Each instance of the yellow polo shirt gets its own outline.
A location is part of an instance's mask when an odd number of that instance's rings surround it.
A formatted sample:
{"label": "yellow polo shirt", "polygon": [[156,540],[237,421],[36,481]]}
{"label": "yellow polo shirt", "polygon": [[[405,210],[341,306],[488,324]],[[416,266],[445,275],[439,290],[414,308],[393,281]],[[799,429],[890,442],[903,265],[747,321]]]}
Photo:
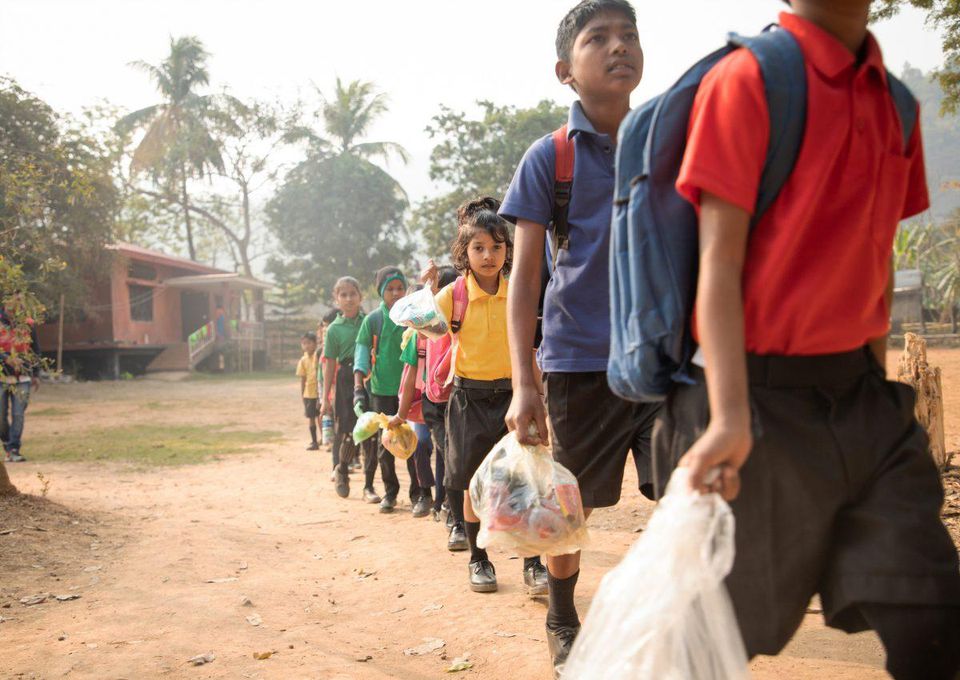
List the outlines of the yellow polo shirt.
{"label": "yellow polo shirt", "polygon": [[319,397],[318,373],[318,363],[316,353],[309,355],[305,353],[299,361],[296,370],[296,377],[306,378],[304,386],[302,397],[308,399],[315,399]]}
{"label": "yellow polo shirt", "polygon": [[[456,376],[474,380],[488,380],[508,379],[512,377],[507,332],[507,301],[508,281],[501,275],[499,289],[495,295],[490,295],[481,289],[471,272],[466,278],[469,303],[460,331],[455,337],[457,347],[454,359],[454,371]],[[454,284],[450,284],[436,295],[437,304],[448,320],[452,317]]]}

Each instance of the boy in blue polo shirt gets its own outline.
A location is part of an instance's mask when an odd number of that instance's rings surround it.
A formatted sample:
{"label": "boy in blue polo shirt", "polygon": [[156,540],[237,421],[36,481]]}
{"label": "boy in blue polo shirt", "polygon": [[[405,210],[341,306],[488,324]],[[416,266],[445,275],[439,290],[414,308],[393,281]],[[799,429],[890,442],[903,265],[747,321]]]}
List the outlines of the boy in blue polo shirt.
{"label": "boy in blue polo shirt", "polygon": [[[556,75],[562,84],[571,86],[579,97],[570,110],[566,134],[573,146],[575,162],[567,219],[569,240],[560,248],[545,293],[543,312],[543,337],[538,356],[546,381],[546,410],[530,360],[530,348],[534,347],[537,310],[548,225],[553,221],[556,147],[551,134],[535,142],[524,156],[504,199],[500,213],[517,224],[514,266],[508,304],[508,323],[513,375],[513,399],[507,418],[509,427],[530,443],[548,442],[548,413],[554,457],[577,476],[586,510],[618,503],[627,455],[632,449],[643,493],[653,495],[649,468],[651,432],[658,406],[629,403],[612,394],[606,380],[610,333],[608,263],[610,225],[614,187],[614,160],[618,127],[630,109],[630,96],[641,80],[643,59],[633,7],[624,0],[583,0],[567,14],[558,28]],[[580,626],[574,600],[580,554],[548,557],[549,605],[546,624],[548,643],[555,668],[561,668]],[[528,433],[533,424],[540,437]]]}

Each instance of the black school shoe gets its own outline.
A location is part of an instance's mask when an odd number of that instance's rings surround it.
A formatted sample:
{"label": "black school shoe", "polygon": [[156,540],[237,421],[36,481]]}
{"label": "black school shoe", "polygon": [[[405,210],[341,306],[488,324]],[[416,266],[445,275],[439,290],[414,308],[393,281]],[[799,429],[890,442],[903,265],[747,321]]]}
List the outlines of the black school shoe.
{"label": "black school shoe", "polygon": [[369,487],[365,487],[363,491],[363,499],[365,503],[372,504],[377,504],[381,503],[381,497],[376,494],[373,488]]}
{"label": "black school shoe", "polygon": [[306,450],[309,451],[316,451],[320,449],[320,445],[316,442],[312,442],[306,446]]}
{"label": "black school shoe", "polygon": [[548,625],[546,628],[546,635],[550,654],[554,669],[554,677],[560,679],[566,661],[573,646],[575,640],[580,630],[580,625],[574,627],[562,626],[552,630]]}
{"label": "black school shoe", "polygon": [[468,565],[469,573],[470,588],[474,592],[484,593],[497,591],[498,588],[494,565],[488,560],[479,560]]}
{"label": "black school shoe", "polygon": [[341,498],[348,498],[350,489],[349,482],[349,478],[346,472],[341,472],[341,466],[338,466],[336,474],[336,484],[335,488],[337,495]]}
{"label": "black school shoe", "polygon": [[388,497],[386,497],[381,500],[379,507],[379,511],[384,514],[388,514],[393,512],[397,505],[396,500]]}
{"label": "black school shoe", "polygon": [[548,594],[548,589],[547,568],[539,561],[524,569],[523,573],[525,585],[529,596],[542,596]]}
{"label": "black school shoe", "polygon": [[469,550],[469,545],[462,524],[455,523],[451,528],[448,538],[447,549],[452,552],[459,552]]}
{"label": "black school shoe", "polygon": [[412,516],[415,518],[420,518],[428,516],[430,513],[431,503],[431,499],[426,496],[420,496],[414,504],[412,510]]}

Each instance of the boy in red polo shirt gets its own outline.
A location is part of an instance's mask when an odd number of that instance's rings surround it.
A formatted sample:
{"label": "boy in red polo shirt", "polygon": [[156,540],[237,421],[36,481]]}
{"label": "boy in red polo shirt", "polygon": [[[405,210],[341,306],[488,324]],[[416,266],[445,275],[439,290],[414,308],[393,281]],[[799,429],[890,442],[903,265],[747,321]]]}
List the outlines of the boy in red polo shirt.
{"label": "boy in red polo shirt", "polygon": [[[887,669],[896,678],[952,679],[960,662],[960,576],[956,551],[938,516],[944,494],[922,430],[914,418],[914,393],[907,386],[886,380],[884,367],[890,303],[892,239],[898,222],[928,207],[920,126],[904,141],[877,41],[867,31],[870,0],[796,0],[780,24],[798,40],[806,61],[808,100],[805,139],[793,172],[773,206],[749,229],[769,140],[769,116],[759,66],[749,50],[734,51],[702,81],[690,119],[688,144],[676,189],[699,209],[701,253],[694,330],[701,347],[698,357],[700,385],[678,386],[668,398],[655,439],[655,453],[689,466],[693,487],[721,492],[731,503],[737,522],[735,566],[727,582],[750,655],[778,653],[800,625],[812,594],[820,593],[827,624],[849,632],[876,629],[887,651]],[[704,483],[706,472],[718,466],[722,474],[711,485]]]}

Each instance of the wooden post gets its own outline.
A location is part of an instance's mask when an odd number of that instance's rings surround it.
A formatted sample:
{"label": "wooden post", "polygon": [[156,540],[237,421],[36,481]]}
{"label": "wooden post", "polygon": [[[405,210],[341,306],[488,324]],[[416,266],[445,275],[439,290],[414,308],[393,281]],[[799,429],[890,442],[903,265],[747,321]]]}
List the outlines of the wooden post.
{"label": "wooden post", "polygon": [[63,374],[63,366],[62,362],[63,346],[64,316],[65,294],[61,293],[60,297],[58,329],[58,341],[56,363],[56,369],[59,373]]}
{"label": "wooden post", "polygon": [[938,469],[944,470],[949,462],[949,456],[946,449],[941,371],[939,367],[930,367],[927,361],[927,345],[923,338],[913,333],[906,333],[905,338],[905,347],[899,363],[897,380],[915,388],[917,398],[915,412],[918,421],[927,431],[929,438],[930,452]]}

